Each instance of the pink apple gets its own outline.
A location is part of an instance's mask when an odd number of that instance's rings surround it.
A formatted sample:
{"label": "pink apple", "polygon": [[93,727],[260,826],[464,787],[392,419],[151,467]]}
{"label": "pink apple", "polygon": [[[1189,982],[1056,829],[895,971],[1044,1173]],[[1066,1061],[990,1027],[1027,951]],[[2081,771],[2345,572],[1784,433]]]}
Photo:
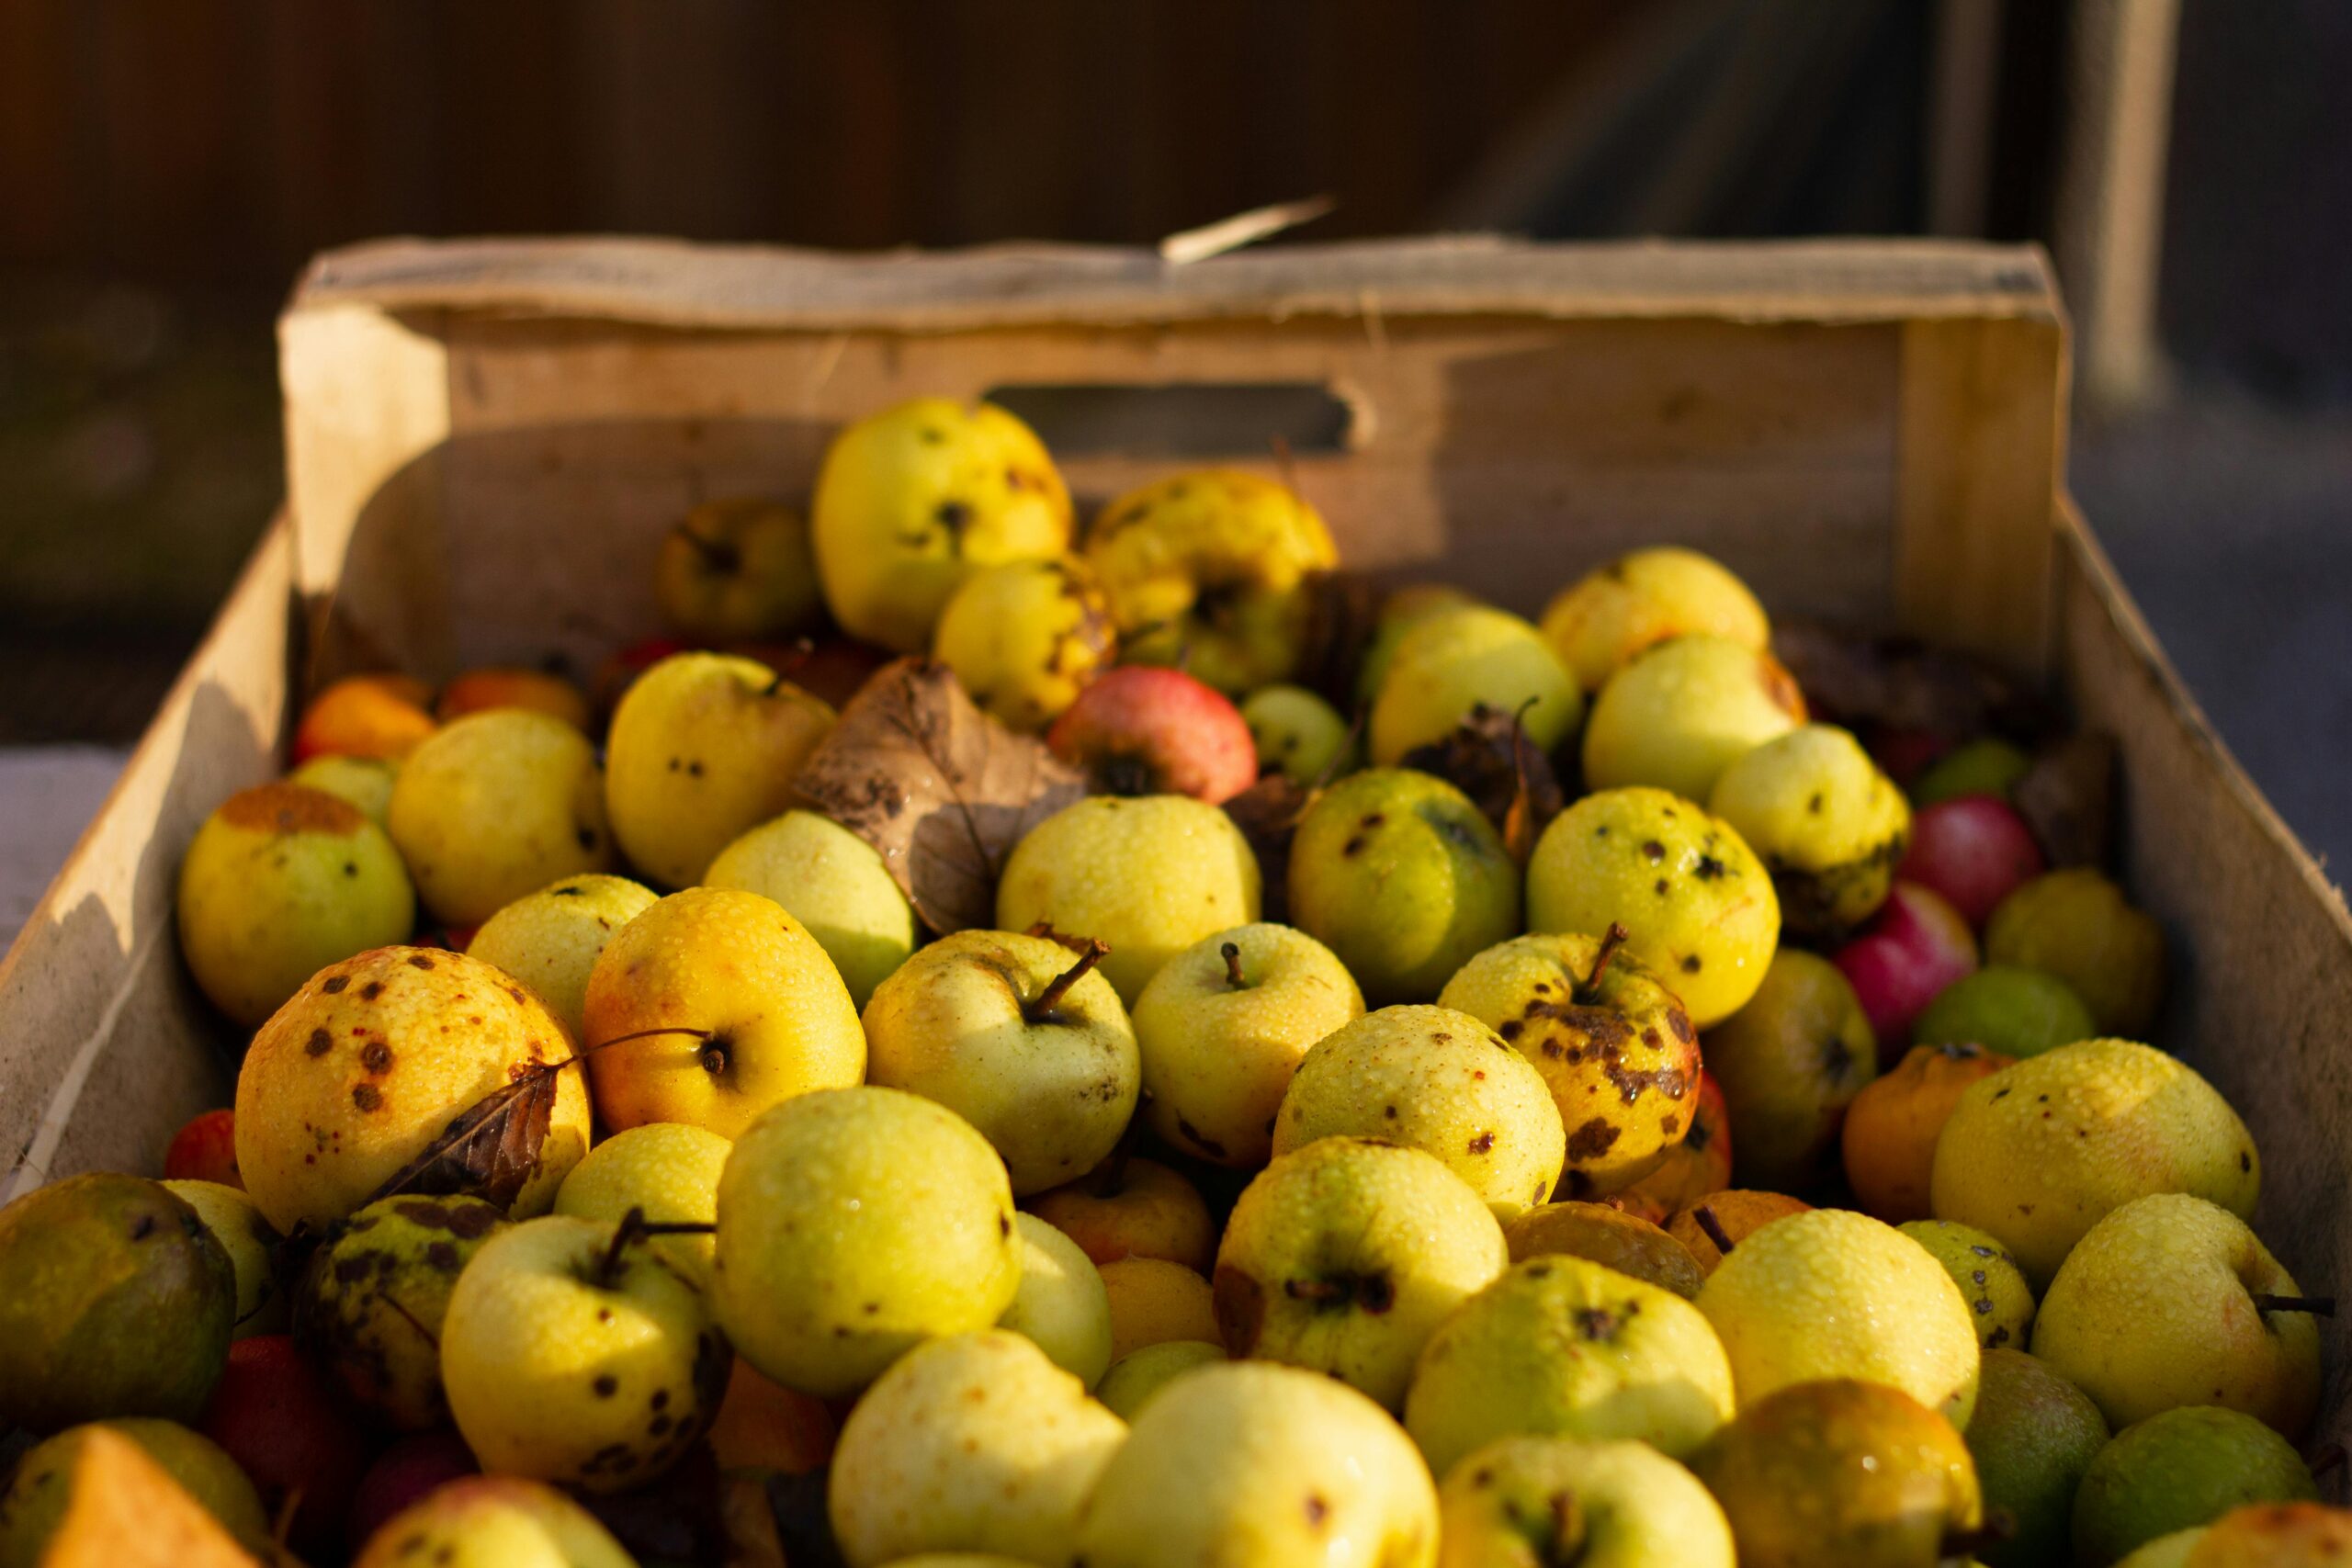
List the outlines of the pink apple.
{"label": "pink apple", "polygon": [[1096,790],[1117,795],[1178,794],[1221,805],[1257,780],[1257,750],[1246,723],[1230,699],[1193,677],[1169,667],[1134,665],[1115,668],[1086,685],[1047,732],[1047,744],[1054,754],[1088,771]]}
{"label": "pink apple", "polygon": [[351,1506],[346,1540],[354,1543],[365,1542],[383,1522],[450,1480],[478,1472],[479,1466],[471,1451],[453,1430],[416,1433],[397,1439],[379,1454],[359,1481]]}
{"label": "pink apple", "polygon": [[1938,993],[1979,967],[1977,943],[1966,920],[1946,899],[1925,886],[1898,880],[1883,908],[1864,931],[1834,955],[1833,961],[1852,985],[1876,1036],[1883,1064],[1899,1060],[1913,1022]]}
{"label": "pink apple", "polygon": [[1911,843],[1897,876],[1939,893],[1974,928],[1981,929],[2003,897],[2045,870],[2043,856],[2024,820],[2009,804],[1991,795],[1968,795],[1923,807],[1915,814]]}

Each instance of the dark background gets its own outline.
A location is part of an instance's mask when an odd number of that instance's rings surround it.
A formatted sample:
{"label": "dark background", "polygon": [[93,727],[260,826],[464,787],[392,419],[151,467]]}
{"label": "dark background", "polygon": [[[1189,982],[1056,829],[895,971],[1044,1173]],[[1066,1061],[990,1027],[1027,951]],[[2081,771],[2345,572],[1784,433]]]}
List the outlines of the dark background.
{"label": "dark background", "polygon": [[[280,487],[271,318],[301,262],[321,247],[382,233],[639,231],[855,248],[1035,238],[1140,243],[1263,202],[1329,192],[1340,204],[1312,238],[1482,227],[1551,236],[1953,232],[2058,243],[2067,262],[2066,153],[2084,117],[2078,34],[2096,0],[0,0],[0,744],[132,738],[276,502]],[[2335,775],[2352,758],[2352,9],[2334,0],[2181,0],[2161,234],[2158,373],[2079,413],[2073,483],[2165,639],[2234,745],[2313,848],[2352,854],[2352,810]]]}

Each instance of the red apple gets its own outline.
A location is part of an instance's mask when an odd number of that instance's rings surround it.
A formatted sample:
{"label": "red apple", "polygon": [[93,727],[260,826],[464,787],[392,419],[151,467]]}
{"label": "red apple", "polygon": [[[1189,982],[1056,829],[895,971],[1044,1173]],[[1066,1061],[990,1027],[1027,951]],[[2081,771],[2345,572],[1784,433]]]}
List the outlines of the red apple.
{"label": "red apple", "polygon": [[1246,723],[1232,701],[1195,678],[1172,668],[1136,665],[1114,668],[1085,686],[1047,732],[1047,744],[1055,755],[1087,771],[1097,791],[1127,795],[1176,793],[1219,805],[1249,787],[1257,778],[1256,748]]}
{"label": "red apple", "polygon": [[1994,908],[2009,892],[2046,869],[2042,854],[2022,817],[2006,802],[1990,795],[1967,795],[1928,806],[1915,813],[1911,843],[1897,876],[1940,893],[1973,928],[1982,929]]}
{"label": "red apple", "polygon": [[1896,881],[1886,904],[1865,930],[1834,955],[1834,962],[1852,985],[1878,1041],[1882,1064],[1899,1060],[1916,1018],[1942,989],[1979,967],[1978,949],[1968,922],[1944,897],[1930,889],[1906,881]]}
{"label": "red apple", "polygon": [[232,1341],[226,1365],[198,1427],[231,1455],[254,1483],[273,1518],[289,1495],[299,1493],[290,1540],[305,1555],[331,1555],[371,1451],[367,1437],[288,1335],[268,1335]]}
{"label": "red apple", "polygon": [[479,1472],[479,1464],[469,1448],[454,1431],[447,1429],[413,1434],[397,1439],[376,1459],[357,1483],[351,1505],[346,1539],[353,1543],[365,1542],[385,1521],[452,1479]]}
{"label": "red apple", "polygon": [[243,1190],[243,1179],[236,1162],[233,1136],[233,1111],[226,1107],[202,1112],[189,1121],[174,1135],[164,1160],[164,1179],[207,1180]]}
{"label": "red apple", "polygon": [[1873,758],[1891,778],[1906,787],[1911,780],[1952,747],[1951,739],[1933,730],[1917,727],[1889,726],[1878,729],[1871,748]]}

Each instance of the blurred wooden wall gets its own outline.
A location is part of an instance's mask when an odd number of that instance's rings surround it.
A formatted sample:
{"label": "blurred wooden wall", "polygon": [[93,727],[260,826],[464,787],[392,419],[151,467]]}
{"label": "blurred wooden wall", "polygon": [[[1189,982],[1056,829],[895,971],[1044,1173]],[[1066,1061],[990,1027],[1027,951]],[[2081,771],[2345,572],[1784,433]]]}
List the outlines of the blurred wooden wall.
{"label": "blurred wooden wall", "polygon": [[374,233],[607,230],[861,247],[1027,236],[1139,242],[1262,202],[1328,190],[1342,209],[1319,233],[1413,230],[1537,106],[1570,62],[1592,58],[1645,10],[1691,8],[1684,0],[0,0],[0,265],[59,265],[153,278],[279,284],[320,247]]}

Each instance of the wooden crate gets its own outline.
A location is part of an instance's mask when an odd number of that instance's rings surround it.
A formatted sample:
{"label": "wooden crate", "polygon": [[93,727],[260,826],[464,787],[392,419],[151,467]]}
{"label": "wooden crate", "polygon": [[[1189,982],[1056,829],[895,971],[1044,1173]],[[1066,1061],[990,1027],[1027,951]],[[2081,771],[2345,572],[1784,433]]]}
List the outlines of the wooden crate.
{"label": "wooden crate", "polygon": [[[0,971],[0,1123],[19,1185],[89,1167],[150,1168],[181,1118],[223,1098],[233,1047],[188,987],[170,940],[174,867],[193,829],[226,794],[274,773],[300,686],[347,668],[392,662],[436,677],[469,662],[564,652],[583,661],[651,627],[645,571],[656,537],[695,497],[741,491],[805,494],[827,437],[843,420],[910,395],[1011,389],[1060,410],[1124,400],[1103,388],[1230,401],[1272,385],[1310,413],[1289,467],[1358,566],[1444,576],[1524,611],[1602,555],[1639,542],[1684,541],[1720,556],[1773,608],[1908,629],[2045,678],[2080,720],[2121,741],[2124,875],[2167,928],[2174,975],[2159,1040],[2198,1064],[2246,1115],[2267,1160],[2260,1228],[2311,1292],[2352,1294],[2352,919],[2335,893],[2211,734],[2063,491],[2066,329],[2044,261],[2030,250],[1915,243],[1551,246],[1459,240],[1283,249],[1171,268],[1144,252],[1053,249],[862,257],[599,241],[383,243],[327,254],[310,269],[282,321],[290,500],[94,825]],[[1083,507],[1171,464],[1117,441],[1082,440],[1082,419],[1059,455]],[[2347,1436],[2336,1356],[2324,1432]],[[1209,456],[1272,468],[1257,440]]]}

